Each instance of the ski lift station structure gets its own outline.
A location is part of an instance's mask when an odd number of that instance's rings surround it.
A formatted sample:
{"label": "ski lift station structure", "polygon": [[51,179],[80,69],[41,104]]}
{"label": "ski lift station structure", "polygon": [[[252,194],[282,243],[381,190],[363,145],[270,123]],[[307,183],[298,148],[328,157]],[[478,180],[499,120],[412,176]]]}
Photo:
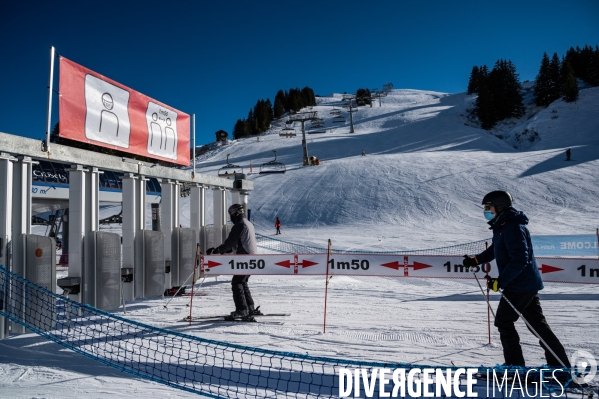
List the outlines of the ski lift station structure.
{"label": "ski lift station structure", "polygon": [[308,111],[306,112],[299,112],[293,115],[288,119],[287,123],[300,122],[302,129],[302,136],[303,158],[303,165],[307,166],[312,164],[309,156],[307,146],[306,136],[305,121],[313,121],[319,119],[316,115],[317,115],[317,111]]}
{"label": "ski lift station structure", "polygon": [[[248,208],[248,197],[255,184],[238,175],[232,180],[90,151],[52,143],[45,148],[36,140],[0,132],[0,210],[0,264],[8,266],[10,271],[52,292],[56,292],[56,247],[54,238],[31,233],[34,202],[39,200],[39,194],[34,194],[34,165],[40,161],[49,161],[68,165],[68,203],[69,215],[63,226],[67,226],[69,239],[68,276],[57,281],[69,299],[104,310],[115,310],[127,301],[162,295],[165,289],[184,285],[193,272],[197,245],[202,249],[222,245],[232,226],[227,224],[227,208],[236,202]],[[122,174],[122,235],[99,230],[99,221],[101,176],[106,171]],[[147,179],[160,185],[159,223],[152,223],[152,230],[146,227]],[[181,228],[179,218],[180,185],[189,186],[189,228]],[[24,326],[0,316],[0,339],[12,334],[23,334],[27,332]],[[206,226],[206,195],[213,195],[213,226]],[[27,320],[25,309],[36,304],[32,303],[14,315],[14,320]],[[11,297],[23,295],[23,301],[35,301],[21,292],[3,292]]]}
{"label": "ski lift station structure", "polygon": [[243,174],[243,168],[240,166],[229,163],[229,158],[230,154],[227,154],[227,164],[219,169],[218,172],[218,176],[224,178],[234,178],[236,174]]}
{"label": "ski lift station structure", "polygon": [[275,154],[275,159],[272,161],[265,163],[264,163],[260,166],[260,170],[259,174],[282,174],[286,172],[286,168],[285,164],[276,160],[277,159],[276,150],[272,150]]}

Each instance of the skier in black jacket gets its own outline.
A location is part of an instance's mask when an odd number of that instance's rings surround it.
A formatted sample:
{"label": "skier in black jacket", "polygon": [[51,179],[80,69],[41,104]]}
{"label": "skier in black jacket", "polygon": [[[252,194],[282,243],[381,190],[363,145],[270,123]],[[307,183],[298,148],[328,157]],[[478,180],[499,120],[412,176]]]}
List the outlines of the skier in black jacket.
{"label": "skier in black jacket", "polygon": [[487,277],[487,286],[497,292],[500,287],[504,291],[496,312],[495,325],[499,331],[506,365],[525,366],[525,362],[520,344],[520,340],[514,324],[519,317],[503,296],[508,299],[559,358],[558,360],[543,343],[539,341],[545,352],[547,364],[552,367],[571,367],[564,348],[549,326],[543,314],[537,293],[544,288],[541,276],[534,255],[530,234],[527,227],[528,219],[525,214],[513,208],[511,195],[504,191],[492,191],[483,198],[484,214],[493,233],[492,245],[483,252],[473,257],[465,256],[464,266],[474,266],[496,260],[499,273],[498,278]]}
{"label": "skier in black jacket", "polygon": [[[209,254],[221,254],[232,251],[238,254],[257,254],[257,248],[254,227],[245,217],[244,207],[239,204],[234,204],[229,207],[228,212],[231,220],[234,224],[229,235],[223,244],[215,248],[209,248],[206,253]],[[252,316],[261,314],[260,309],[254,307],[254,302],[248,286],[249,275],[234,275],[231,282],[232,286],[233,297],[236,309],[227,319],[239,319],[252,320]]]}

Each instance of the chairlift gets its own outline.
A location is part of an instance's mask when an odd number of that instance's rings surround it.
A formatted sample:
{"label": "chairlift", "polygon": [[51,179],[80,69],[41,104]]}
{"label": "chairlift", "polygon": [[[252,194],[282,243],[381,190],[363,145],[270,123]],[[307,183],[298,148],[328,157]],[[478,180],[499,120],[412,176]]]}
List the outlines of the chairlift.
{"label": "chairlift", "polygon": [[326,129],[315,129],[313,130],[308,131],[305,133],[310,134],[317,134],[326,133]]}
{"label": "chairlift", "polygon": [[346,121],[345,117],[341,116],[338,116],[333,118],[333,123],[345,123]]}
{"label": "chairlift", "polygon": [[260,166],[260,170],[259,174],[282,174],[286,172],[286,167],[284,166],[286,165],[281,162],[276,161],[277,156],[276,154],[276,150],[272,150],[275,154],[275,159],[272,161],[265,163]]}
{"label": "chairlift", "polygon": [[227,164],[219,169],[218,174],[219,177],[230,178],[234,178],[235,174],[243,173],[243,168],[240,166],[232,164],[230,164],[228,160],[230,155],[231,154],[227,154]]}

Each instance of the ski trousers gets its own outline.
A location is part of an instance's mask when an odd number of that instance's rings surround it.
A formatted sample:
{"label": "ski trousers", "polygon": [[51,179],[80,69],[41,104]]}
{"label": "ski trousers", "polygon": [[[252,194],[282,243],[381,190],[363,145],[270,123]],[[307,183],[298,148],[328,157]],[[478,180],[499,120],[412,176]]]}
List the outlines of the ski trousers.
{"label": "ski trousers", "polygon": [[231,282],[232,286],[233,298],[235,305],[237,311],[247,310],[250,311],[254,309],[254,302],[249,289],[248,285],[249,275],[234,275]]}
{"label": "ski trousers", "polygon": [[[513,305],[566,366],[570,367],[569,360],[564,348],[549,326],[543,314],[539,299],[537,292],[516,292],[503,290],[503,294]],[[506,365],[525,366],[525,362],[520,343],[520,338],[514,324],[519,317],[518,315],[506,300],[502,297],[498,306],[496,315],[495,324],[499,331]],[[541,341],[538,341],[544,350],[547,363],[550,367],[562,367],[561,363],[555,357]]]}

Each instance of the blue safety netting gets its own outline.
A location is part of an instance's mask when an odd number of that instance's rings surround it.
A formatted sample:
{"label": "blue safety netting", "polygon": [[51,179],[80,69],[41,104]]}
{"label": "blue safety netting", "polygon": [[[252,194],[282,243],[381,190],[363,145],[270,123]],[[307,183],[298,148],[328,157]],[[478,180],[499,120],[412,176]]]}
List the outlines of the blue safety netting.
{"label": "blue safety netting", "polygon": [[[370,362],[329,358],[236,345],[217,341],[168,330],[137,322],[73,301],[42,288],[0,266],[0,314],[32,331],[73,351],[125,372],[170,386],[211,397],[246,398],[330,398],[339,396],[339,369],[365,369],[368,376],[377,368],[404,369],[406,373],[436,367],[398,362],[394,363]],[[561,393],[561,385],[552,382],[543,384],[545,396],[549,391]],[[487,397],[485,382],[481,380],[475,389],[479,397]],[[517,389],[514,395],[508,395],[508,391],[497,391],[496,397],[521,397]],[[463,393],[466,389],[465,379],[456,384]],[[484,375],[488,367],[479,366],[479,371]],[[500,367],[490,368],[499,373],[505,370]],[[442,367],[455,371],[458,367]],[[379,397],[378,387],[373,397]]]}
{"label": "blue safety netting", "polygon": [[[347,250],[333,248],[331,252],[349,254],[353,253],[360,254],[377,254],[400,255],[432,255],[461,256],[468,254],[475,255],[485,250],[487,245],[491,245],[491,238],[487,239],[461,244],[430,249],[414,250],[385,251]],[[327,247],[321,247],[311,246],[285,241],[256,233],[257,242],[258,246],[266,249],[283,253],[296,254],[327,253]]]}
{"label": "blue safety netting", "polygon": [[[599,257],[599,237],[595,235],[550,235],[546,236],[531,236],[535,256],[548,257]],[[461,256],[467,254],[473,255],[481,252],[492,243],[492,238],[460,244],[429,249],[389,251],[368,251],[364,250],[354,251],[333,248],[332,252],[337,253],[384,254],[397,255],[432,255]],[[258,246],[271,250],[284,253],[327,253],[327,248],[294,243],[264,235],[256,234]]]}

